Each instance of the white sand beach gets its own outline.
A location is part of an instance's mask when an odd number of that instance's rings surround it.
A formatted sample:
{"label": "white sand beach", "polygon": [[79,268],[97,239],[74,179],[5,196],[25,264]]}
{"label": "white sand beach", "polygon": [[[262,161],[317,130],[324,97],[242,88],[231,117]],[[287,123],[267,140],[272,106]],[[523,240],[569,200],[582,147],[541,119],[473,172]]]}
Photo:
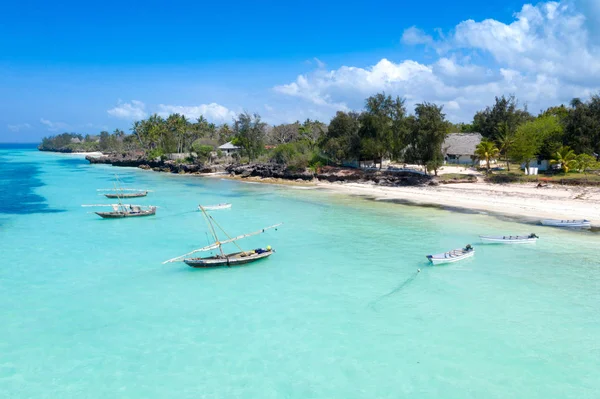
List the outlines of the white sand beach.
{"label": "white sand beach", "polygon": [[356,183],[338,184],[321,182],[316,185],[320,188],[346,194],[368,196],[380,200],[397,200],[422,205],[433,205],[452,208],[481,211],[534,220],[547,218],[564,219],[589,219],[596,226],[600,225],[600,188],[580,187],[553,185],[538,188],[535,184],[509,184],[505,185],[481,183],[466,183],[419,187],[386,187]]}

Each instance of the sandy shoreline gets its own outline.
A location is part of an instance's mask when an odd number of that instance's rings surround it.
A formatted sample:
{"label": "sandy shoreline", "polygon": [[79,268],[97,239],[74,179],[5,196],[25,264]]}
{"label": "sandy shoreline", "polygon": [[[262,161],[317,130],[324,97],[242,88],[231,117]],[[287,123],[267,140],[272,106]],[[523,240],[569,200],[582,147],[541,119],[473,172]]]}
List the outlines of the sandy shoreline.
{"label": "sandy shoreline", "polygon": [[541,219],[589,219],[595,227],[600,227],[600,188],[552,185],[538,188],[535,183],[525,184],[510,184],[464,183],[433,186],[390,187],[356,183],[300,182],[270,178],[244,178],[218,174],[214,176],[249,183],[257,183],[287,186],[301,186],[308,189],[318,189],[342,194],[363,196],[382,201],[394,201],[423,206],[437,206],[452,210],[469,211],[479,211],[497,215],[504,215],[535,223]]}
{"label": "sandy shoreline", "polygon": [[586,219],[591,220],[594,226],[600,226],[600,189],[588,187],[552,186],[537,188],[535,184],[515,184],[505,185],[478,183],[467,183],[420,187],[386,187],[353,183],[342,184],[318,183],[317,187],[331,191],[353,195],[369,196],[377,200],[402,201],[418,205],[432,205],[450,208],[488,212],[494,214],[516,217],[532,221],[542,219]]}

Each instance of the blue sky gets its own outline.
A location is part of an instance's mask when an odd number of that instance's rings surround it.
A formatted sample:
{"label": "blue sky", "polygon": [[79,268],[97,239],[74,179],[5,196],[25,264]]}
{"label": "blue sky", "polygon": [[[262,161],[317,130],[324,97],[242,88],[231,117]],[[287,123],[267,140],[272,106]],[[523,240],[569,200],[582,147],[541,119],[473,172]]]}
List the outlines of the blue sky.
{"label": "blue sky", "polygon": [[595,0],[570,0],[529,4],[522,1],[506,0],[446,2],[436,0],[425,2],[280,2],[225,2],[221,4],[193,2],[99,2],[13,2],[0,7],[0,142],[27,142],[65,131],[96,133],[101,130],[128,129],[134,119],[153,113],[181,112],[192,118],[202,114],[217,123],[230,122],[235,113],[245,110],[260,113],[269,123],[282,123],[310,117],[327,121],[339,109],[360,109],[365,97],[382,90],[406,98],[409,108],[423,100],[442,104],[452,121],[469,121],[474,111],[492,102],[495,95],[514,93],[535,112],[544,106],[597,92],[600,85],[600,60],[594,28],[600,20],[600,8]]}

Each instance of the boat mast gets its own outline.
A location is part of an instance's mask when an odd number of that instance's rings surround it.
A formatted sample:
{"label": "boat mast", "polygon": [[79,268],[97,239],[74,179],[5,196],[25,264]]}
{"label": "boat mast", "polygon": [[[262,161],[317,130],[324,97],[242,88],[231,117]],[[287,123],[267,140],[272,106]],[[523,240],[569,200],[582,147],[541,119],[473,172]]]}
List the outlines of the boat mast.
{"label": "boat mast", "polygon": [[117,197],[119,205],[119,209],[124,212],[126,212],[126,210],[122,203],[121,198],[121,197],[118,193],[116,182],[112,184],[115,186],[115,192],[117,193]]}
{"label": "boat mast", "polygon": [[[215,243],[202,248],[196,249],[183,255],[181,255],[163,262],[163,264],[179,261],[181,261],[186,257],[198,252],[209,251],[218,248],[224,244],[233,243],[244,238],[264,233],[267,230],[279,227],[283,223],[278,223],[278,224],[266,227],[260,230],[250,233],[244,234],[222,241],[216,241]],[[214,219],[212,220],[218,225]],[[213,232],[213,235],[217,234]]]}
{"label": "boat mast", "polygon": [[222,246],[219,240],[211,220],[209,216],[206,212],[204,208],[205,207],[199,206],[202,211],[204,216],[207,221],[210,230],[215,240],[215,243],[218,244],[218,248],[221,254],[221,255],[225,257],[225,255],[222,249]]}
{"label": "boat mast", "polygon": [[117,174],[115,174],[115,182],[114,184],[116,193],[118,198],[120,198],[121,197],[123,193],[123,189],[121,185]]}
{"label": "boat mast", "polygon": [[223,233],[228,239],[228,241],[233,242],[234,246],[235,244],[240,251],[241,252],[245,252],[237,243],[234,239],[233,241],[232,238],[212,217],[213,216],[209,215],[208,216]]}

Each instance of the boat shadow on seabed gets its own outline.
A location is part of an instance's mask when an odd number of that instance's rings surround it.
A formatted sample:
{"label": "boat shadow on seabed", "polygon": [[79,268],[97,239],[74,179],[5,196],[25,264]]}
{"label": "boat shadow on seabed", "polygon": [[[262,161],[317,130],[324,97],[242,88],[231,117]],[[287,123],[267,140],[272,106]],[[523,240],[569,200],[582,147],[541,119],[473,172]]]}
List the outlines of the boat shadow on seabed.
{"label": "boat shadow on seabed", "polygon": [[373,310],[377,311],[376,305],[385,299],[401,291],[408,286],[414,281],[421,271],[421,269],[417,269],[417,271],[390,291],[387,293],[377,298],[370,303],[369,303],[368,307]]}

